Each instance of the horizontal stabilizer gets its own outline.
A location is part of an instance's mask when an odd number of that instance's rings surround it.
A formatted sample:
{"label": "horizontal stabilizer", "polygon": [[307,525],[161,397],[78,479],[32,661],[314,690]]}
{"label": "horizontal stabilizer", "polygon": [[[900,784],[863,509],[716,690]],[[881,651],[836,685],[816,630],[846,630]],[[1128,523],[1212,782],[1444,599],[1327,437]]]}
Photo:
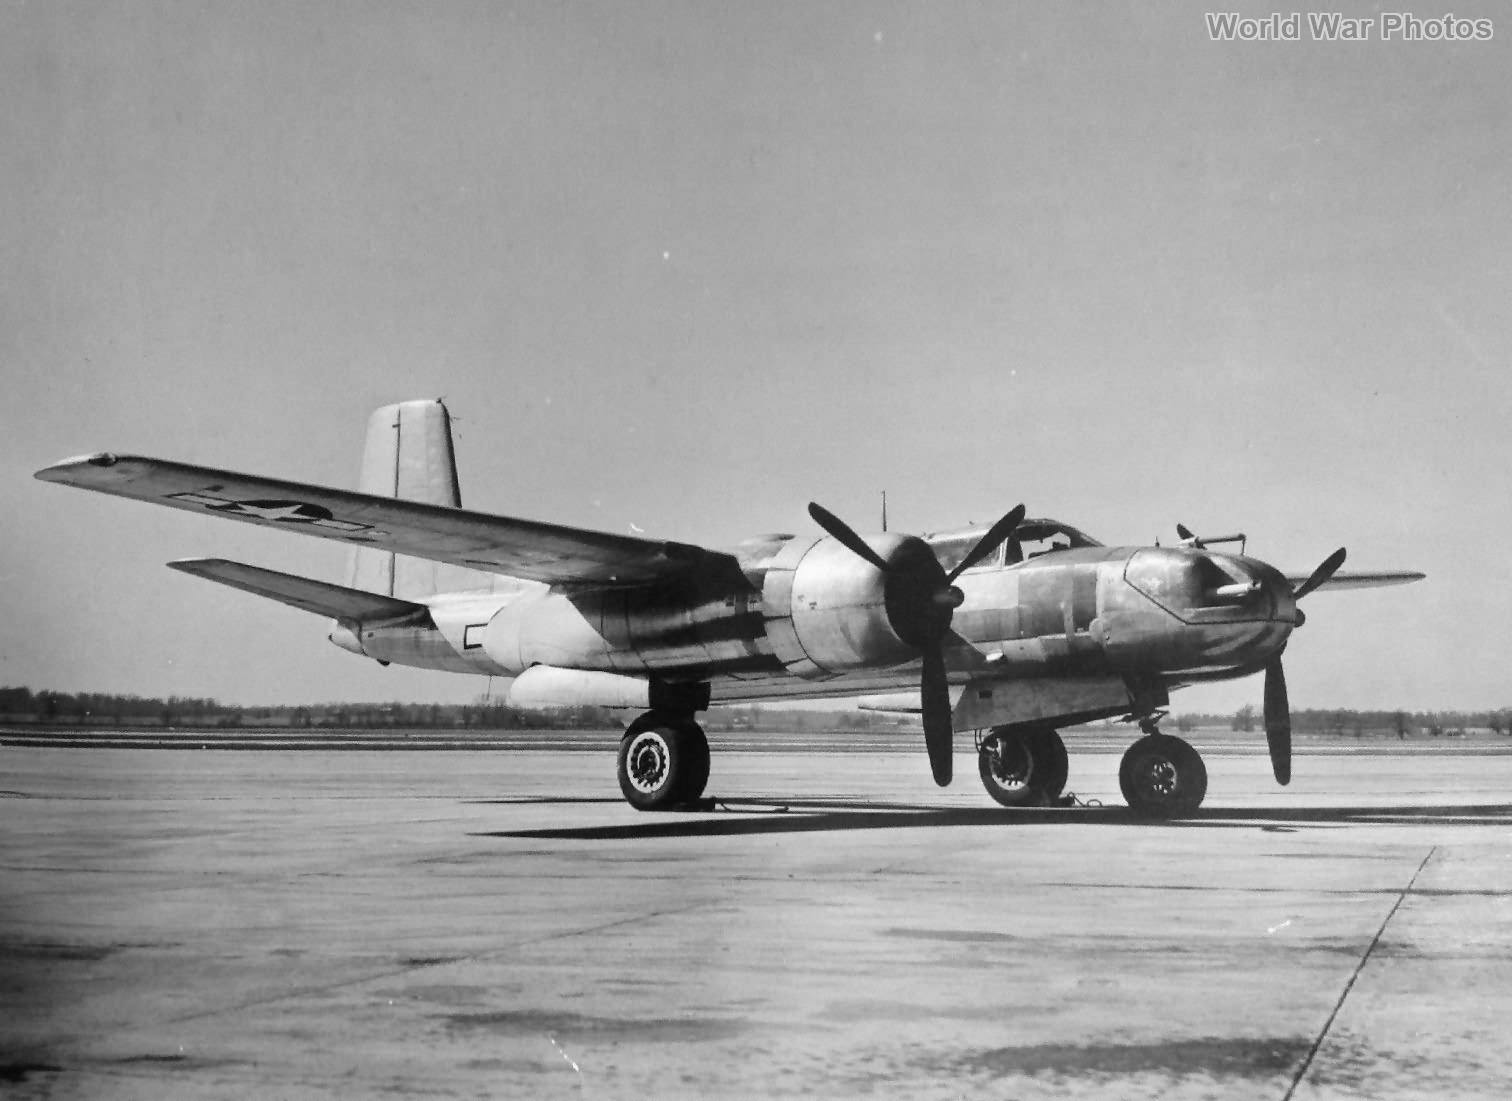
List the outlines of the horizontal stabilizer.
{"label": "horizontal stabilizer", "polygon": [[[1423,580],[1426,574],[1415,571],[1340,571],[1333,574],[1317,586],[1317,590],[1332,589],[1336,590],[1374,588],[1401,585]],[[1308,580],[1309,574],[1288,574],[1287,579],[1294,587]]]}
{"label": "horizontal stabilizer", "polygon": [[405,617],[427,617],[429,609],[424,605],[222,559],[188,559],[167,563],[171,568],[330,618],[361,621],[393,620]]}

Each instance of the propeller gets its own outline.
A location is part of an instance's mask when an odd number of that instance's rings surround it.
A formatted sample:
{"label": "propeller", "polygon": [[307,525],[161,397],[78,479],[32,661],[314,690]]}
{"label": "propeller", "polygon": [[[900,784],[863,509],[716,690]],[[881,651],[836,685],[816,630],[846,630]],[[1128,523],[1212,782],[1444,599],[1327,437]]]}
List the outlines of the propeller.
{"label": "propeller", "polygon": [[892,562],[887,561],[835,515],[816,503],[809,503],[809,515],[830,536],[884,574],[888,615],[899,638],[922,652],[921,699],[925,740],[934,779],[941,788],[951,782],[953,770],[952,717],[944,649],[954,609],[962,603],[965,595],[953,584],[960,574],[993,553],[1023,520],[1025,509],[1021,503],[992,526],[948,575],[922,541],[917,541],[918,551],[895,555]]}
{"label": "propeller", "polygon": [[853,552],[873,565],[884,574],[889,571],[889,565],[865,541],[836,516],[817,503],[811,502],[808,507],[811,518],[828,534]]}
{"label": "propeller", "polygon": [[1289,784],[1291,777],[1291,727],[1288,698],[1283,666],[1279,655],[1266,666],[1264,685],[1264,722],[1269,752],[1275,778],[1283,786]]}
{"label": "propeller", "polygon": [[[1289,784],[1291,777],[1291,725],[1288,695],[1281,658],[1279,654],[1266,665],[1264,687],[1264,721],[1270,757],[1276,781],[1283,786]],[[1341,547],[1322,562],[1304,582],[1293,591],[1293,600],[1299,600],[1321,586],[1341,567],[1346,557],[1346,549]],[[1297,613],[1297,625],[1301,625],[1304,621],[1300,609]]]}
{"label": "propeller", "polygon": [[1346,549],[1341,547],[1321,563],[1313,572],[1293,593],[1294,600],[1300,600],[1326,582],[1342,565],[1346,557]]}

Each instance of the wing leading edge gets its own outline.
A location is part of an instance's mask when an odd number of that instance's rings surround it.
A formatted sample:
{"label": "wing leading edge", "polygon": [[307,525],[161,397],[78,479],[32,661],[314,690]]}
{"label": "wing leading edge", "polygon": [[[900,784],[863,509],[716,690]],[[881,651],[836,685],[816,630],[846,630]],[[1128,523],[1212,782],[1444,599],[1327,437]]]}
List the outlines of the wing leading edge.
{"label": "wing leading edge", "polygon": [[[1374,588],[1406,584],[1422,580],[1426,577],[1425,573],[1414,571],[1339,571],[1317,586],[1318,590],[1332,589],[1336,590]],[[1294,587],[1306,581],[1309,574],[1287,574],[1287,579]]]}
{"label": "wing leading edge", "polygon": [[66,460],[36,472],[37,479],[356,545],[553,584],[634,584],[677,576],[705,564],[734,565],[730,556],[689,545],[619,535],[196,466],[146,457],[103,453]]}

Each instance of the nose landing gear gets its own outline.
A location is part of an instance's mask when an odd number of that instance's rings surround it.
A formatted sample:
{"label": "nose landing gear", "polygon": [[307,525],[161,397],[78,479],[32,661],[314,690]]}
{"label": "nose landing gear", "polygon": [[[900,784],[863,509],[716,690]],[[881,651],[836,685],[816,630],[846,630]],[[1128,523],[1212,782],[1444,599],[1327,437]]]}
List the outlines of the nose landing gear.
{"label": "nose landing gear", "polygon": [[1186,741],[1160,732],[1153,719],[1145,719],[1140,725],[1146,736],[1132,744],[1124,755],[1119,772],[1120,788],[1130,809],[1143,817],[1165,819],[1189,815],[1199,807],[1205,796],[1208,782],[1205,766],[1199,753]]}

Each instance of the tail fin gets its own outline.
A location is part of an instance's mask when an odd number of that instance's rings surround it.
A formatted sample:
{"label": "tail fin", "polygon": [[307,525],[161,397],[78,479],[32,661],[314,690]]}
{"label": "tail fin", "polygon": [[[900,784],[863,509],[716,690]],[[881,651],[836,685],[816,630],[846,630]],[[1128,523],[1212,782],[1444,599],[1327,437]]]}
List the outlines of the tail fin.
{"label": "tail fin", "polygon": [[[461,505],[448,410],[440,400],[417,400],[381,407],[369,418],[359,486],[361,492],[452,507]],[[412,601],[443,591],[493,588],[493,574],[368,548],[356,548],[351,555],[350,587]]]}

